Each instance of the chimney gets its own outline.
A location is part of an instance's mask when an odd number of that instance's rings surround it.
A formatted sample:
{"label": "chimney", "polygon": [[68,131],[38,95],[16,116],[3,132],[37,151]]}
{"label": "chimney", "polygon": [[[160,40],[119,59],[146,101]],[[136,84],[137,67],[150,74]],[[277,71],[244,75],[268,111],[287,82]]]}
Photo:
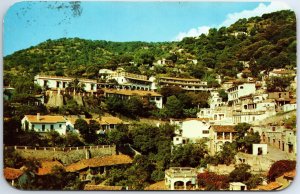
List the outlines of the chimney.
{"label": "chimney", "polygon": [[40,113],[37,113],[37,121],[40,121]]}

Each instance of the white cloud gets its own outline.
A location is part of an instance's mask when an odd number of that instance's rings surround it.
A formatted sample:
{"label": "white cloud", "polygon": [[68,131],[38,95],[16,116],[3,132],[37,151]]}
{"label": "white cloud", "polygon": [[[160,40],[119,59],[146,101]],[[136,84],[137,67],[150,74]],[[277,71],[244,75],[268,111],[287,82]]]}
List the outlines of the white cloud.
{"label": "white cloud", "polygon": [[193,37],[200,36],[202,34],[208,34],[208,32],[211,27],[207,26],[201,26],[197,28],[198,29],[194,28],[191,29],[187,32],[181,32],[176,36],[175,40],[178,41],[182,40],[185,37]]}
{"label": "white cloud", "polygon": [[[251,10],[244,10],[240,12],[232,13],[228,14],[225,19],[218,27],[226,26],[227,27],[239,20],[239,19],[244,18],[248,18],[256,16],[260,16],[266,13],[269,13],[281,10],[290,9],[292,9],[285,3],[276,1],[272,1],[269,5],[263,4],[265,3],[260,3],[255,9]],[[207,34],[209,30],[212,27],[208,26],[199,26],[201,27],[191,29],[187,32],[181,32],[176,36],[175,40],[178,41],[182,40],[185,37],[196,37],[201,35],[202,33]]]}
{"label": "white cloud", "polygon": [[234,23],[240,19],[243,18],[248,18],[256,16],[261,16],[266,13],[269,13],[277,11],[286,9],[290,9],[290,8],[286,3],[274,1],[269,4],[270,5],[265,5],[264,3],[260,3],[255,9],[251,10],[245,10],[241,12],[233,13],[227,15],[226,20],[218,27],[227,26],[228,26]]}

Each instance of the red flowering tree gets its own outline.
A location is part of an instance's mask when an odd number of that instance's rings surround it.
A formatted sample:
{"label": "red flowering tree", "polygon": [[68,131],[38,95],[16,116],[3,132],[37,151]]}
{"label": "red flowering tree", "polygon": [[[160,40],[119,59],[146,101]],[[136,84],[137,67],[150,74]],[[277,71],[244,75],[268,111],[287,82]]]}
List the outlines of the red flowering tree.
{"label": "red flowering tree", "polygon": [[220,175],[210,172],[206,172],[198,174],[198,183],[200,187],[205,188],[205,190],[218,190],[227,189],[229,186],[229,177],[225,175]]}
{"label": "red flowering tree", "polygon": [[268,177],[269,181],[273,181],[278,177],[282,176],[285,172],[288,172],[294,170],[296,167],[296,161],[288,160],[279,160],[274,163],[269,170],[268,175]]}

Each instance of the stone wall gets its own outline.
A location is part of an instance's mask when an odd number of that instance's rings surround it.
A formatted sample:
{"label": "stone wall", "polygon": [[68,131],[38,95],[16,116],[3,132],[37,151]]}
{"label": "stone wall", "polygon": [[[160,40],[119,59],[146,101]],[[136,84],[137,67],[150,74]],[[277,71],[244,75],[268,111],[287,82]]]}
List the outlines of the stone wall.
{"label": "stone wall", "polygon": [[86,147],[62,148],[48,148],[50,147],[45,148],[19,147],[5,147],[6,152],[7,151],[11,151],[16,150],[14,151],[22,156],[22,157],[27,158],[31,158],[42,159],[51,160],[56,159],[54,160],[59,160],[65,165],[67,165],[78,161],[84,159],[109,155],[113,155],[116,154],[116,147],[114,146],[94,146],[92,147]]}

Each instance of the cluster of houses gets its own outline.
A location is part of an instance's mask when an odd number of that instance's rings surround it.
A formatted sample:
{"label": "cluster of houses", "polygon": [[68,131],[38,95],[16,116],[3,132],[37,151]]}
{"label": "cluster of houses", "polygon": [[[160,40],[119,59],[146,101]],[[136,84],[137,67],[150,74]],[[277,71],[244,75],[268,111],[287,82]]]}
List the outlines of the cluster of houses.
{"label": "cluster of houses", "polygon": [[123,125],[128,125],[129,123],[124,121],[117,117],[109,116],[103,116],[99,118],[92,119],[88,119],[83,116],[78,116],[74,115],[68,116],[41,115],[38,112],[37,115],[25,115],[21,122],[22,129],[27,131],[30,130],[41,133],[46,133],[51,131],[55,131],[59,133],[61,135],[66,135],[67,132],[74,132],[79,133],[78,128],[77,130],[74,126],[77,119],[84,119],[89,124],[90,120],[94,120],[100,124],[100,127],[98,131],[95,132],[98,134],[103,134],[109,132],[109,131],[117,128],[118,126]]}
{"label": "cluster of houses", "polygon": [[[234,126],[239,123],[250,123],[252,126],[250,130],[254,132],[258,132],[261,138],[261,144],[253,144],[253,155],[267,155],[269,146],[276,148],[290,154],[296,155],[297,151],[296,147],[296,129],[285,126],[284,123],[264,123],[265,119],[275,116],[279,113],[284,113],[296,110],[297,106],[296,101],[296,96],[290,92],[267,92],[266,87],[266,81],[268,77],[296,76],[295,71],[282,69],[275,69],[267,74],[263,74],[262,82],[248,76],[249,70],[245,69],[241,74],[236,76],[244,79],[237,81],[229,81],[225,82],[220,86],[225,90],[228,95],[228,100],[223,100],[216,88],[209,88],[207,82],[198,79],[190,78],[158,77],[149,77],[125,72],[120,70],[114,71],[107,69],[101,69],[99,72],[101,80],[81,79],[78,80],[84,88],[85,92],[93,95],[97,95],[100,89],[103,93],[104,97],[110,97],[117,96],[120,100],[129,99],[136,95],[142,98],[146,98],[151,102],[155,103],[158,108],[163,108],[163,96],[157,92],[160,87],[167,86],[177,86],[189,91],[205,91],[210,92],[210,97],[208,103],[210,108],[201,108],[197,114],[197,118],[189,118],[181,120],[175,119],[170,119],[170,123],[178,126],[175,137],[173,139],[173,146],[181,146],[188,143],[197,143],[199,140],[206,139],[210,154],[214,155],[222,150],[222,146],[227,142],[231,143],[236,140],[237,132]],[[25,115],[21,122],[23,130],[33,130],[37,132],[44,133],[51,131],[55,131],[64,136],[69,131],[79,132],[74,126],[77,119],[82,118],[89,123],[90,119],[77,116],[64,116],[42,115],[38,114],[36,115]],[[198,189],[197,182],[197,173],[196,169],[179,167],[166,170],[163,186],[169,190],[179,190]],[[34,79],[36,84],[50,91],[64,92],[69,85],[74,79],[65,77],[37,75]],[[104,172],[106,168],[100,169],[102,162],[81,161],[77,164],[66,167],[67,171],[73,172],[79,172],[82,179],[88,179],[93,176],[85,169],[98,168],[97,173]],[[129,124],[119,118],[110,116],[104,116],[95,119],[101,126],[97,132],[98,134],[105,133],[112,129],[116,129],[118,125]],[[230,183],[230,190],[247,190],[247,186],[242,183]],[[16,175],[11,177],[17,177],[21,176],[20,171],[14,170]],[[296,77],[290,87],[296,89]],[[96,185],[89,185],[86,190],[95,189]],[[132,163],[127,158],[125,164]],[[167,64],[167,61],[161,61],[162,64]],[[288,175],[283,177],[284,181]],[[7,88],[7,90],[12,90],[12,88]],[[13,179],[8,175],[8,179]],[[99,166],[95,166],[98,162]]]}

